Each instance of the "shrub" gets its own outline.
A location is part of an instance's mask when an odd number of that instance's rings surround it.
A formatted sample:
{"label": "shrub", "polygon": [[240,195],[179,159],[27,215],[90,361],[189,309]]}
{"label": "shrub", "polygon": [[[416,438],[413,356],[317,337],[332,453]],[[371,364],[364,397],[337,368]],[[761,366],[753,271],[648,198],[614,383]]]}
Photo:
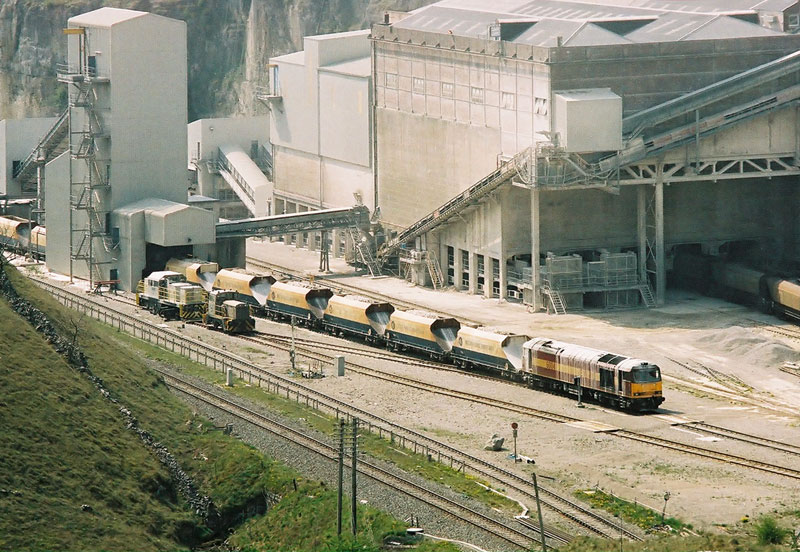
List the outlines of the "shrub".
{"label": "shrub", "polygon": [[759,543],[764,544],[781,544],[787,535],[787,530],[780,527],[774,519],[768,516],[765,516],[761,518],[756,526],[756,533]]}

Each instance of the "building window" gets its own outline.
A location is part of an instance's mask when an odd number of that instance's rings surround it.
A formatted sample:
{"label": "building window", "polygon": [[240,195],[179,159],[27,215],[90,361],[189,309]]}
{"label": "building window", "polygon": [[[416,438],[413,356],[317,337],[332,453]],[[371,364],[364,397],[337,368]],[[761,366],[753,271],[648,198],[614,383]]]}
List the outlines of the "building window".
{"label": "building window", "polygon": [[502,99],[502,107],[506,109],[511,109],[511,110],[515,109],[515,94],[506,92],[503,91],[501,101]]}
{"label": "building window", "polygon": [[471,101],[474,103],[484,103],[484,89],[479,87],[471,87]]}
{"label": "building window", "polygon": [[462,263],[461,286],[464,288],[469,288],[470,255],[468,251],[461,250]]}
{"label": "building window", "polygon": [[386,87],[391,88],[397,88],[398,86],[398,75],[393,73],[387,73],[385,77]]}
{"label": "building window", "polygon": [[412,80],[412,88],[414,93],[424,94],[425,89],[425,82],[423,78],[415,77]]}
{"label": "building window", "polygon": [[442,93],[442,97],[449,98],[453,98],[454,94],[454,84],[452,83],[442,83],[442,87],[441,91]]}
{"label": "building window", "polygon": [[534,113],[540,115],[548,115],[548,103],[546,99],[536,97],[538,98],[534,98]]}
{"label": "building window", "polygon": [[788,17],[788,27],[791,29],[795,29],[799,27],[800,27],[800,14],[789,14]]}

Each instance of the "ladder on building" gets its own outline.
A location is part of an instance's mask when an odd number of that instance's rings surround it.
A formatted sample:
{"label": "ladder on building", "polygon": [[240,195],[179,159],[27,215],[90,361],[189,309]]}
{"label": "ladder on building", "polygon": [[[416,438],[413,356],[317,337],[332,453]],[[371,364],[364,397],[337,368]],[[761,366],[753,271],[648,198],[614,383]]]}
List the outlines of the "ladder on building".
{"label": "ladder on building", "polygon": [[542,291],[548,298],[553,308],[554,313],[558,315],[566,314],[566,309],[563,298],[558,290],[552,289],[548,283],[544,283],[542,286]]}
{"label": "ladder on building", "polygon": [[426,251],[426,265],[428,269],[434,289],[439,289],[444,287],[445,280],[437,257],[433,251]]}
{"label": "ladder on building", "polygon": [[381,276],[381,268],[372,252],[368,242],[360,239],[358,231],[350,226],[347,230],[349,237],[353,244],[355,261],[367,267],[372,277]]}
{"label": "ladder on building", "polygon": [[642,299],[644,304],[647,308],[652,308],[656,307],[656,302],[653,296],[652,291],[648,283],[643,283],[638,288],[641,294]]}
{"label": "ladder on building", "polygon": [[405,244],[443,224],[466,209],[477,204],[492,192],[519,174],[518,167],[527,163],[531,156],[532,148],[527,148],[508,160],[503,162],[498,168],[466,190],[462,192],[441,206],[399,233],[393,238],[382,245],[378,251],[378,263],[382,265]]}

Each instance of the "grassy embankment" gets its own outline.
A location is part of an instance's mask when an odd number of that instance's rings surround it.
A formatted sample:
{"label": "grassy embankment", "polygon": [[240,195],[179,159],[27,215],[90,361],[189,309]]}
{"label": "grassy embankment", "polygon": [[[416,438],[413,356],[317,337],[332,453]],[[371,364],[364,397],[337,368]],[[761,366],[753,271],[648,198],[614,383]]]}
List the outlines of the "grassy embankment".
{"label": "grassy embankment", "polygon": [[[3,452],[0,473],[0,549],[119,550],[177,550],[227,536],[229,529],[243,548],[294,550],[321,550],[376,549],[384,534],[403,529],[401,523],[365,505],[360,511],[361,525],[365,529],[358,542],[336,540],[333,518],[323,514],[336,507],[332,493],[319,483],[306,480],[293,471],[218,430],[173,396],[130,347],[120,347],[121,334],[59,305],[12,269],[7,270],[16,290],[48,315],[63,336],[74,336],[89,358],[91,368],[119,402],[132,410],[140,425],[168,448],[202,492],[212,497],[224,521],[224,530],[216,535],[189,509],[166,471],[133,432],[126,430],[116,406],[107,400],[0,298],[0,448]],[[266,514],[262,515],[265,493],[282,495],[283,499]],[[240,524],[250,514],[250,522]]]}

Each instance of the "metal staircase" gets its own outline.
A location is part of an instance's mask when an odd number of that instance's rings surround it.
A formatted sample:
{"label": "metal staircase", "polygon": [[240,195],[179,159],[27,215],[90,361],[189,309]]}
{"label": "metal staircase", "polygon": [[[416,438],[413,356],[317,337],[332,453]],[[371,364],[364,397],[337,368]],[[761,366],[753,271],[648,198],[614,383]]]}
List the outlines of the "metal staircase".
{"label": "metal staircase", "polygon": [[50,129],[26,158],[14,168],[12,175],[20,185],[23,192],[36,191],[37,173],[37,168],[47,163],[68,149],[66,140],[69,129],[69,109],[65,109]]}
{"label": "metal staircase", "polygon": [[95,282],[105,280],[101,266],[116,261],[115,250],[119,248],[109,233],[106,218],[110,187],[108,170],[103,171],[98,160],[98,140],[109,138],[95,102],[97,94],[94,86],[108,82],[107,78],[97,77],[95,69],[88,66],[77,68],[62,65],[59,69],[59,81],[70,85],[69,104],[66,113],[69,141],[70,167],[70,258],[72,274],[72,263],[79,261],[87,263],[90,284],[92,288]]}
{"label": "metal staircase", "polygon": [[426,265],[428,269],[434,289],[439,289],[445,287],[445,279],[439,263],[438,258],[433,251],[426,251]]}
{"label": "metal staircase", "polygon": [[361,240],[358,231],[350,226],[347,230],[348,237],[352,241],[354,250],[355,261],[366,266],[372,277],[381,276],[381,268],[372,252],[369,243]]}
{"label": "metal staircase", "polygon": [[647,283],[642,283],[638,288],[640,292],[642,299],[644,305],[648,308],[652,308],[656,307],[656,302],[649,284]]}
{"label": "metal staircase", "polygon": [[566,314],[566,308],[561,295],[559,291],[550,287],[549,283],[546,282],[542,284],[542,291],[548,298],[553,308],[554,313],[558,315]]}
{"label": "metal staircase", "polygon": [[504,162],[494,171],[461,193],[399,233],[393,238],[382,245],[377,254],[377,262],[382,265],[405,244],[443,224],[466,209],[477,204],[484,198],[517,175],[525,164],[527,164],[531,156],[532,148],[527,148],[509,160]]}

